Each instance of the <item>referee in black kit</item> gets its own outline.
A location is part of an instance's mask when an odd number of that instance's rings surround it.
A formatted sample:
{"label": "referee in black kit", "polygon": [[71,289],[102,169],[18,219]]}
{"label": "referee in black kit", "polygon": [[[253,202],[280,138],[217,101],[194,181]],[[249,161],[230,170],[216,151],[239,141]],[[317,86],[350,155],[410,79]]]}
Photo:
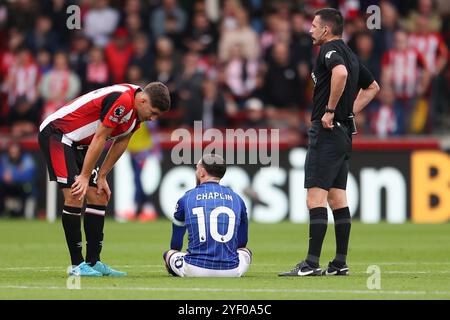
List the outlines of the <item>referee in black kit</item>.
{"label": "referee in black kit", "polygon": [[[309,237],[309,249],[306,259],[301,262],[291,271],[279,274],[283,276],[348,275],[349,270],[346,261],[351,225],[351,217],[347,202],[346,191],[347,178],[349,170],[349,160],[352,148],[352,134],[356,133],[353,116],[358,114],[375,96],[379,90],[379,86],[369,71],[360,62],[358,58],[342,40],[343,26],[343,17],[337,9],[325,8],[316,12],[310,32],[314,45],[320,46],[320,51],[312,76],[315,83],[313,100],[312,125],[309,131],[309,144],[305,164],[305,188],[307,188],[307,204],[310,216]],[[336,256],[329,264],[327,269],[322,272],[319,263],[323,240],[327,229],[327,201],[333,211],[335,225],[336,245]]]}

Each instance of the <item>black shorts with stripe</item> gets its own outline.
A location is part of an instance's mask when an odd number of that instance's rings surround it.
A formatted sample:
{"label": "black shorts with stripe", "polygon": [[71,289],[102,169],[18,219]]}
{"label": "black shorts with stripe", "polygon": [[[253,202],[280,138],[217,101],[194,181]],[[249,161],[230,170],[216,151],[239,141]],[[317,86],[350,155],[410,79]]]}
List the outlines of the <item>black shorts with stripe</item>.
{"label": "black shorts with stripe", "polygon": [[[80,174],[87,150],[86,146],[81,147],[81,146],[70,145],[63,143],[63,133],[53,127],[51,123],[39,132],[38,138],[40,149],[45,158],[49,174],[50,181],[56,181],[61,188],[70,188],[75,181],[76,176]],[[99,167],[96,167],[93,171],[89,182],[89,186],[96,187]]]}
{"label": "black shorts with stripe", "polygon": [[349,161],[352,149],[352,136],[349,127],[343,122],[335,121],[333,130],[323,128],[321,121],[313,121],[308,134],[309,138],[308,150],[305,161],[305,188],[317,187],[328,191],[331,188],[346,189],[348,173],[349,173]]}

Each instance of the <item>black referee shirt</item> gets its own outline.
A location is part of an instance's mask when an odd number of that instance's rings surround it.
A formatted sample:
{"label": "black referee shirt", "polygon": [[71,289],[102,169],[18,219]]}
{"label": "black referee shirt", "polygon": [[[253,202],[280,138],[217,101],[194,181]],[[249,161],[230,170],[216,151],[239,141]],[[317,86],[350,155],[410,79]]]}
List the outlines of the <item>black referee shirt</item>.
{"label": "black referee shirt", "polygon": [[340,121],[345,121],[352,110],[354,101],[360,88],[366,89],[375,80],[369,70],[360,62],[358,58],[344,42],[342,39],[328,41],[322,45],[312,75],[315,85],[313,99],[313,107],[311,120],[321,120],[325,112],[325,108],[328,103],[330,92],[332,69],[336,66],[341,64],[346,67],[348,74],[346,85],[343,93],[336,107],[335,115],[334,119]]}

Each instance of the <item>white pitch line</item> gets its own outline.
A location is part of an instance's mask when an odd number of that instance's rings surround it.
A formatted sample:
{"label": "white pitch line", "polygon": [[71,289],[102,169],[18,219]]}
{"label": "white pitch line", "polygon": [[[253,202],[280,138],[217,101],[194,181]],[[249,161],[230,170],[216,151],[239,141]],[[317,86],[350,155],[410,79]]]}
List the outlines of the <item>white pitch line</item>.
{"label": "white pitch line", "polygon": [[[450,265],[450,261],[438,262],[430,262],[418,261],[416,262],[350,262],[349,265],[362,266],[378,265],[379,266],[412,265]],[[24,266],[22,267],[0,267],[0,271],[9,271],[32,270],[40,269],[49,270],[59,270],[66,269],[62,267],[46,266]],[[118,265],[114,267],[121,268],[137,268],[135,267],[144,268],[161,268],[165,267],[161,264],[151,264],[147,265]],[[253,264],[252,267],[279,267],[283,264],[261,264]]]}
{"label": "white pitch line", "polygon": [[[23,270],[24,271],[28,270],[39,271],[46,271],[50,272],[56,270],[67,270],[67,268],[61,267],[41,266],[29,267],[26,266],[22,267],[0,267],[0,271],[19,271]],[[164,269],[164,267],[161,263],[161,265],[125,265],[113,266],[116,268],[159,268]]]}
{"label": "white pitch line", "polygon": [[[10,267],[0,268],[0,271],[25,271],[44,272],[65,271],[68,269],[61,267],[38,267]],[[388,274],[449,274],[450,270],[441,270],[425,271],[407,270],[409,271],[401,270],[381,270],[381,273]],[[164,271],[164,265],[152,265],[119,265],[114,267],[121,269],[142,269],[146,268],[153,269],[159,269],[157,270],[147,270],[144,272],[151,273],[156,273]],[[256,269],[259,267],[268,266],[264,265],[257,264],[251,266],[250,269]],[[367,274],[367,272],[363,271],[352,271],[351,274]],[[271,274],[275,272],[270,271],[266,271],[258,273],[264,273]],[[270,266],[278,266],[280,265],[274,264]]]}
{"label": "white pitch line", "polygon": [[[174,291],[178,292],[182,291],[191,292],[229,292],[252,293],[314,293],[362,294],[378,295],[376,294],[393,295],[450,295],[450,291],[396,291],[374,290],[323,290],[315,289],[317,290],[301,289],[253,289],[231,288],[228,289],[224,288],[184,288],[152,287],[83,287],[82,290],[96,290],[127,291],[147,291],[154,292],[163,291],[170,292]],[[47,286],[14,286],[11,285],[7,286],[0,286],[0,289],[38,290],[70,290],[65,287]]]}
{"label": "white pitch line", "polygon": [[[377,265],[381,266],[386,265],[386,266],[395,265],[450,265],[450,261],[440,262],[425,262],[421,261],[413,262],[351,262],[350,260],[349,265],[351,266],[356,265],[361,266]],[[271,263],[273,264],[257,264],[260,266],[280,266],[280,262],[279,264],[275,264]]]}

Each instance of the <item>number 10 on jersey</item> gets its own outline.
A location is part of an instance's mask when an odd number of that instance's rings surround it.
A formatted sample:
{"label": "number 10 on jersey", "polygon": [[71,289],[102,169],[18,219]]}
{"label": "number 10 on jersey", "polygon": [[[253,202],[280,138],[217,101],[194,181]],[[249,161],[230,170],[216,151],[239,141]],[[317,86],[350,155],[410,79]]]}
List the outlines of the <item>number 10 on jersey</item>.
{"label": "number 10 on jersey", "polygon": [[[229,242],[233,238],[236,216],[233,210],[227,207],[221,206],[211,211],[209,218],[209,228],[211,236],[215,241],[223,243]],[[206,242],[206,225],[204,209],[203,207],[197,207],[192,209],[192,213],[197,217],[199,230],[199,237],[201,242]],[[225,235],[221,235],[218,230],[218,216],[221,214],[226,214],[228,217],[228,226],[227,231]]]}

